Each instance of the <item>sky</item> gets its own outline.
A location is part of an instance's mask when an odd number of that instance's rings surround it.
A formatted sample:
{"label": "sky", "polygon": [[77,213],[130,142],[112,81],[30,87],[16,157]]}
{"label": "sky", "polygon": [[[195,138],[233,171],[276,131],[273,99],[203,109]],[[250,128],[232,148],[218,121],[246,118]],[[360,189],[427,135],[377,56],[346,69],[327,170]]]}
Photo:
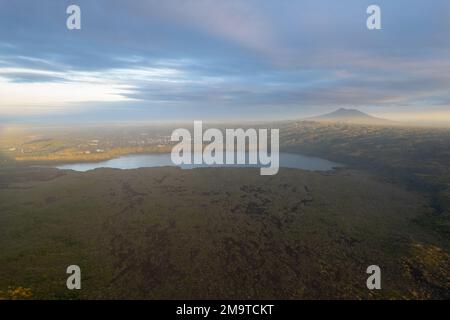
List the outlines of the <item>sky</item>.
{"label": "sky", "polygon": [[[50,121],[63,122],[206,120],[226,120],[245,119],[254,120],[302,118],[328,112],[342,107],[353,108],[395,120],[450,121],[450,0],[340,0],[241,0],[156,0],[69,0],[0,0],[0,122]],[[66,26],[66,8],[73,3],[81,7],[81,30],[68,30]],[[367,30],[367,6],[375,4],[381,8],[382,30]]]}

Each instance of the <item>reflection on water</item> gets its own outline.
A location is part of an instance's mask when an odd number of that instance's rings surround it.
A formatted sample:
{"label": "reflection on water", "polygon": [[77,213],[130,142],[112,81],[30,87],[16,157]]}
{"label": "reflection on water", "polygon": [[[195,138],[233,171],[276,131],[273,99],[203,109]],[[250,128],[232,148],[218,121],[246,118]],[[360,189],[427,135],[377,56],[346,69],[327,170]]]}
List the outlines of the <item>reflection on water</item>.
{"label": "reflection on water", "polygon": [[[163,154],[139,154],[122,156],[117,158],[99,162],[86,162],[65,164],[57,166],[56,167],[60,169],[69,169],[77,171],[86,171],[104,167],[108,168],[127,169],[132,169],[146,167],[177,166],[172,163],[170,153],[165,153]],[[338,167],[342,167],[342,165],[325,159],[315,157],[311,157],[298,154],[286,153],[279,153],[280,167],[289,168],[295,168],[307,170],[313,170],[326,171]],[[201,167],[260,167],[260,165],[250,165],[246,164],[232,165],[203,165],[179,165],[183,169],[189,169]],[[247,160],[249,155],[247,154]]]}

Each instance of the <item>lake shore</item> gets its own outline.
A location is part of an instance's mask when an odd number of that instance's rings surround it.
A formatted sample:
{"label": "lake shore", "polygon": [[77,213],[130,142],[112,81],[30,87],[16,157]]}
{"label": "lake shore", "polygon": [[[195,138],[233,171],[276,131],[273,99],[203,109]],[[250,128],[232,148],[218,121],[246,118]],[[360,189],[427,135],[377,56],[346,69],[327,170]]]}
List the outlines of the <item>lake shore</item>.
{"label": "lake shore", "polygon": [[[80,162],[60,164],[52,167],[59,169],[66,169],[78,171],[87,171],[99,168],[133,169],[151,167],[176,166],[185,169],[191,169],[203,167],[213,167],[217,168],[230,167],[256,167],[261,168],[266,166],[259,163],[251,163],[247,161],[243,164],[216,164],[210,165],[203,163],[199,164],[189,163],[184,163],[180,165],[176,165],[172,161],[170,153],[148,154],[143,154],[125,155],[104,161],[86,162],[87,161]],[[280,152],[279,157],[279,163],[280,167],[301,169],[315,171],[328,171],[338,167],[342,167],[342,164],[330,161],[322,158],[307,156],[300,154]],[[245,158],[250,159],[249,153],[246,153]]]}

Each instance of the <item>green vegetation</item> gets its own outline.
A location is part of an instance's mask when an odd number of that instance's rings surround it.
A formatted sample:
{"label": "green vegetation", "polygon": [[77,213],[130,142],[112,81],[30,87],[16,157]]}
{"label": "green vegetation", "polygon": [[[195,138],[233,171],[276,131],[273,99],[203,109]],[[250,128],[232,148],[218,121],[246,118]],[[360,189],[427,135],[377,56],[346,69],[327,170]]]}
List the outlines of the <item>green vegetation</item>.
{"label": "green vegetation", "polygon": [[154,153],[169,152],[171,147],[170,140],[170,127],[154,127],[132,126],[128,127],[116,126],[105,126],[41,127],[34,127],[28,128],[20,126],[5,127],[0,136],[0,163],[7,165],[13,163],[31,164],[52,162],[99,161],[110,159],[122,155],[136,153]]}
{"label": "green vegetation", "polygon": [[[142,128],[91,130],[11,130],[0,136],[0,276],[0,299],[161,298],[179,299],[196,298],[268,298],[309,299],[313,298],[404,299],[445,299],[450,297],[450,130],[433,128],[414,128],[289,121],[270,125],[281,129],[281,150],[319,156],[346,164],[346,168],[330,172],[309,172],[293,169],[282,169],[276,176],[260,176],[257,168],[207,168],[188,170],[173,168],[154,168],[130,170],[99,169],[83,173],[27,165],[55,162],[42,159],[59,159],[66,148],[103,148],[109,157],[129,148],[152,148],[164,142],[171,130],[146,131]],[[374,263],[382,268],[382,291],[369,291],[366,287],[366,267]],[[82,291],[71,291],[66,288],[66,267],[72,264],[80,265],[82,272]],[[19,162],[14,160],[23,149],[28,160]],[[69,154],[69,160],[79,159]]]}
{"label": "green vegetation", "polygon": [[[149,168],[132,170],[99,169],[85,173],[44,169],[30,169],[19,178],[10,172],[1,178],[4,183],[0,192],[0,288],[28,287],[36,298],[287,298],[445,298],[449,293],[448,244],[416,224],[414,220],[431,210],[420,195],[402,190],[394,185],[377,181],[372,176],[352,170],[341,170],[330,173],[319,173],[283,168],[278,175],[271,177],[260,176],[257,169],[205,169]],[[372,292],[365,287],[366,266],[379,264],[383,271],[383,291]],[[65,288],[66,267],[76,263],[82,268],[83,290],[71,292]]]}
{"label": "green vegetation", "polygon": [[450,129],[440,128],[358,125],[341,123],[289,122],[283,126],[281,139],[282,149],[286,151],[297,152],[319,156],[346,164],[351,167],[370,172],[388,181],[421,193],[425,195],[430,206],[434,208],[434,212],[426,217],[422,217],[418,222],[438,230],[446,237],[450,237]]}

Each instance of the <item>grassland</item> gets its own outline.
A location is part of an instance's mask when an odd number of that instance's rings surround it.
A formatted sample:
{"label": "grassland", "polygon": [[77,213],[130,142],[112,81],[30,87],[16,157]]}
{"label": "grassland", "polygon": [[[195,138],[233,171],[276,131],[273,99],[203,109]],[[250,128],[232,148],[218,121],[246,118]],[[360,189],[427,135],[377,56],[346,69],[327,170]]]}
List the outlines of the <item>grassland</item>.
{"label": "grassland", "polygon": [[450,128],[410,127],[362,125],[339,123],[322,123],[301,121],[285,123],[282,130],[281,142],[283,150],[318,156],[346,164],[350,167],[369,172],[379,177],[409,190],[417,191],[425,196],[430,206],[434,208],[434,213],[418,222],[426,224],[431,228],[437,229],[450,238]]}
{"label": "grassland", "polygon": [[[127,130],[55,131],[9,131],[0,138],[0,298],[89,299],[117,298],[174,299],[201,298],[264,298],[311,299],[315,298],[402,299],[449,299],[450,292],[450,129],[393,127],[290,121],[263,125],[280,128],[281,150],[319,156],[346,164],[346,168],[330,172],[309,172],[293,169],[281,169],[277,176],[262,177],[257,169],[207,168],[188,170],[161,168],[128,170],[100,169],[83,173],[36,167],[28,165],[61,161],[63,151],[74,146],[81,152],[90,148],[101,148],[108,157],[128,148],[153,148],[166,141],[167,130],[147,131],[140,127]],[[366,267],[374,263],[382,268],[382,291],[369,291],[366,287]],[[82,269],[82,291],[69,291],[66,287],[66,267],[77,263]],[[92,160],[93,154],[82,154],[81,159],[69,154],[69,160]],[[17,161],[20,154],[26,154],[27,160]]]}
{"label": "grassland", "polygon": [[[1,173],[0,206],[0,290],[5,298],[15,288],[22,288],[35,298],[132,298],[180,298],[232,298],[236,299],[257,298],[446,298],[449,292],[449,248],[446,239],[425,229],[414,221],[431,210],[420,195],[377,180],[370,175],[358,171],[346,170],[324,173],[287,169],[272,177],[261,177],[256,169],[206,169],[182,170],[175,168],[154,168],[130,170],[100,169],[84,173],[32,168],[15,175],[11,170]],[[82,268],[83,290],[71,292],[65,288],[66,266],[77,263]],[[383,270],[383,291],[368,291],[365,285],[366,267],[377,263]]]}
{"label": "grassland", "polygon": [[125,154],[152,153],[159,153],[170,152],[171,148],[170,139],[170,128],[166,126],[159,127],[137,126],[124,127],[120,126],[80,126],[58,127],[37,127],[11,126],[0,129],[0,164],[7,165],[24,165],[54,162],[67,162],[100,161],[114,158]]}

